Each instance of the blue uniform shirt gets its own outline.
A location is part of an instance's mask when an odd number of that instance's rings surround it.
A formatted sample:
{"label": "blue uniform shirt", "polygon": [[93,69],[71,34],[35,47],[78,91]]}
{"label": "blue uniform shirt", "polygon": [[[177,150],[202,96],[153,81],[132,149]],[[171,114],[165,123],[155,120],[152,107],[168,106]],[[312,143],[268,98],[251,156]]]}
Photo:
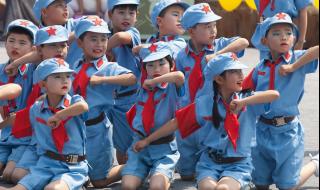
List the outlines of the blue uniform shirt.
{"label": "blue uniform shirt", "polygon": [[[22,91],[20,95],[14,100],[16,104],[16,107],[14,108],[10,106],[10,113],[19,111],[20,110],[26,107],[26,102],[29,95],[30,94],[33,82],[33,76],[34,66],[30,65],[31,64],[26,64],[26,65],[19,67],[18,73],[15,77],[14,83],[18,84],[22,87]],[[2,128],[1,135],[1,141],[7,140],[7,142],[11,141],[11,143],[15,143],[20,144],[20,143],[27,144],[26,139],[29,139],[29,137],[18,139],[14,138],[11,134],[11,126],[3,129]],[[0,64],[0,85],[1,83],[5,84],[8,83],[9,79],[10,78],[6,75],[4,70],[7,64]],[[8,105],[10,103],[7,101],[0,101],[1,103],[0,104],[4,106]],[[8,138],[10,139],[12,140],[8,140]]]}
{"label": "blue uniform shirt", "polygon": [[[279,91],[280,95],[281,95],[279,99],[275,100],[271,105],[270,113],[269,112],[263,116],[267,118],[272,118],[278,116],[295,116],[299,115],[299,110],[298,105],[303,97],[304,91],[304,86],[306,74],[315,72],[318,66],[318,60],[314,60],[313,62],[307,64],[296,71],[286,76],[281,76],[279,73],[280,66],[284,64],[292,64],[303,55],[304,55],[305,51],[304,50],[300,51],[291,51],[287,54],[283,56],[282,62],[276,66],[275,77],[275,90]],[[252,80],[256,87],[257,91],[265,90],[269,89],[270,72],[270,68],[265,65],[266,60],[263,60],[254,70],[252,77]]]}
{"label": "blue uniform shirt", "polygon": [[[37,143],[37,151],[39,155],[43,155],[47,151],[52,151],[58,153],[52,137],[52,128],[38,121],[40,120],[47,121],[53,114],[49,108],[47,98],[46,100],[36,102],[32,107],[30,111],[30,120],[32,124],[33,131],[34,131]],[[85,130],[86,130],[84,122],[86,119],[86,114],[81,114],[83,115],[73,117],[65,123],[65,128],[67,132],[69,141],[65,142],[62,154],[66,155],[70,154],[85,155],[85,143],[86,139]],[[61,101],[56,108],[59,109],[63,109],[67,108],[68,104],[72,105],[78,102],[84,101],[81,96],[77,95],[71,96],[67,94]]]}
{"label": "blue uniform shirt", "polygon": [[[191,103],[189,89],[189,78],[195,64],[195,59],[190,56],[190,52],[193,52],[190,42],[189,42],[184,50],[185,51],[180,51],[176,59],[176,64],[177,70],[178,70],[184,73],[185,77],[185,87],[186,93],[179,101],[179,107],[183,107],[188,105]],[[221,37],[223,38],[215,39],[213,46],[208,46],[203,49],[204,52],[205,50],[205,54],[203,57],[201,65],[202,65],[202,72],[203,72],[206,65],[205,59],[205,55],[217,53],[215,52],[219,51],[227,46],[236,40],[240,38],[239,37],[227,38]],[[241,58],[244,54],[244,50],[239,52],[238,52],[237,56]]]}
{"label": "blue uniform shirt", "polygon": [[[278,13],[283,12],[289,14],[290,16],[295,18],[298,17],[299,13],[300,10],[306,7],[311,4],[312,4],[312,0],[285,0],[287,1],[279,0],[275,0],[275,8],[273,11],[271,8],[271,1],[268,5],[262,14],[263,14],[264,17],[271,17]],[[257,7],[257,8],[259,12],[260,4],[260,0],[255,0],[255,3]]]}

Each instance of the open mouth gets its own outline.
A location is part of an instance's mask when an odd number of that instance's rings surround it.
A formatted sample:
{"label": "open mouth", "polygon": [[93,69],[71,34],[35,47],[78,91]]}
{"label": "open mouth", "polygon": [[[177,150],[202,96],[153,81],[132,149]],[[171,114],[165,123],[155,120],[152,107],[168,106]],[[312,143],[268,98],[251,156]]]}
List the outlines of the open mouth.
{"label": "open mouth", "polygon": [[67,86],[63,86],[62,89],[63,90],[67,90],[69,88]]}
{"label": "open mouth", "polygon": [[53,57],[58,58],[64,59],[63,58],[63,56],[61,55],[56,55]]}
{"label": "open mouth", "polygon": [[11,51],[11,54],[14,56],[18,56],[19,54],[19,52],[14,50],[15,51]]}
{"label": "open mouth", "polygon": [[93,52],[94,53],[98,54],[103,52],[101,51],[103,50],[98,49],[94,49]]}

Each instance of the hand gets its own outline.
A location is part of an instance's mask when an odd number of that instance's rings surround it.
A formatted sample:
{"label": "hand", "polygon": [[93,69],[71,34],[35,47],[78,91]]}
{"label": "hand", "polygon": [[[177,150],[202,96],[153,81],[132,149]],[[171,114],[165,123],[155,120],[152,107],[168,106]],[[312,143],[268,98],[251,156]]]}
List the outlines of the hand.
{"label": "hand", "polygon": [[155,84],[154,84],[152,79],[146,79],[143,84],[143,88],[151,90],[155,87]]}
{"label": "hand", "polygon": [[149,143],[144,139],[139,141],[133,146],[134,153],[135,152],[139,152],[149,145]]}
{"label": "hand", "polygon": [[14,123],[16,116],[16,114],[15,113],[11,113],[9,117],[5,119],[1,122],[0,123],[0,129],[2,129],[8,126],[12,126]]}
{"label": "hand", "polygon": [[62,119],[57,116],[57,114],[56,114],[52,116],[48,119],[47,124],[48,126],[53,128],[53,129],[57,128],[60,124],[62,120]]}
{"label": "hand", "polygon": [[234,114],[238,114],[243,108],[244,106],[245,108],[245,102],[243,100],[235,99],[230,103],[230,111],[234,113]]}
{"label": "hand", "polygon": [[5,71],[8,76],[11,77],[9,76],[13,76],[17,75],[18,71],[18,67],[15,66],[14,62],[10,64],[5,67]]}
{"label": "hand", "polygon": [[280,75],[285,76],[293,72],[294,72],[293,65],[294,64],[288,64],[286,65],[281,65],[279,71]]}
{"label": "hand", "polygon": [[90,79],[90,85],[98,85],[103,83],[103,80],[101,80],[105,77],[100,76],[92,75]]}
{"label": "hand", "polygon": [[295,43],[295,48],[293,49],[298,50],[302,50],[304,45],[304,41],[297,41],[296,45]]}

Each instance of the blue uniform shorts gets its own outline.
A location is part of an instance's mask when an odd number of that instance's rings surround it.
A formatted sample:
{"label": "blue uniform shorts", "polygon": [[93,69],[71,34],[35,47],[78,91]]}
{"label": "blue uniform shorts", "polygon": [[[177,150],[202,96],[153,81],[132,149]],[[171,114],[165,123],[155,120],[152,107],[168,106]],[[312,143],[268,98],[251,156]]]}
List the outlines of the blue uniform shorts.
{"label": "blue uniform shorts", "polygon": [[27,146],[23,145],[0,145],[0,161],[2,164],[6,164],[8,161],[12,161],[16,163],[20,160]]}
{"label": "blue uniform shorts", "polygon": [[29,170],[31,167],[36,166],[37,162],[39,158],[38,153],[37,155],[36,145],[28,145],[26,149],[18,163],[16,164],[16,168],[21,168],[27,170]]}

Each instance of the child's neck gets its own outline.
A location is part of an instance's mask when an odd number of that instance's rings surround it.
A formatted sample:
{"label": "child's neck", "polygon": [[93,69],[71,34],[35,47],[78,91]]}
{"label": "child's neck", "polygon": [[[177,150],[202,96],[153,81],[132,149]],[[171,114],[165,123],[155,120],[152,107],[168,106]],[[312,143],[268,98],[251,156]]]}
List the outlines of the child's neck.
{"label": "child's neck", "polygon": [[221,88],[219,88],[219,92],[222,98],[225,102],[230,103],[232,99],[232,97],[234,94],[235,93],[228,90]]}
{"label": "child's neck", "polygon": [[195,53],[198,53],[202,51],[205,46],[206,45],[200,44],[202,43],[197,43],[195,40],[191,39],[191,45],[190,43],[191,47]]}
{"label": "child's neck", "polygon": [[102,57],[104,56],[102,56],[98,58],[94,58],[90,56],[86,56],[85,54],[84,58],[84,62],[89,63],[99,59]]}
{"label": "child's neck", "polygon": [[159,29],[159,34],[158,38],[161,39],[161,38],[166,36],[173,35],[175,36],[179,34],[171,34],[167,31]]}
{"label": "child's neck", "polygon": [[271,56],[272,60],[273,61],[279,60],[278,59],[279,57],[283,55],[283,53],[281,53],[274,51],[270,51]]}
{"label": "child's neck", "polygon": [[58,106],[61,101],[63,97],[62,95],[52,94],[47,93],[47,97],[49,106],[55,108]]}

